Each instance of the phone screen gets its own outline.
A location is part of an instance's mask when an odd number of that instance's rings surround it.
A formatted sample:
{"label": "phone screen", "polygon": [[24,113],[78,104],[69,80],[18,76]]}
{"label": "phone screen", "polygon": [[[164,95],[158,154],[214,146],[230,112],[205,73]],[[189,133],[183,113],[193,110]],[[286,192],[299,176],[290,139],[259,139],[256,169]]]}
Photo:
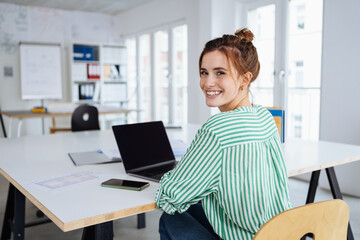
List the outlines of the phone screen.
{"label": "phone screen", "polygon": [[118,188],[131,190],[135,190],[139,191],[149,186],[149,183],[147,182],[133,181],[129,180],[115,179],[111,179],[102,183],[101,186],[108,187]]}

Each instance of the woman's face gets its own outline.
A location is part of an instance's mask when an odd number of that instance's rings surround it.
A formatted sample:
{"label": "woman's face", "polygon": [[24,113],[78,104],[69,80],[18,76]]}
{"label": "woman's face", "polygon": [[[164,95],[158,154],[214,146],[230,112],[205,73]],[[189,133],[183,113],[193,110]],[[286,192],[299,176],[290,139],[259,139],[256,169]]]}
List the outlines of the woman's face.
{"label": "woman's face", "polygon": [[236,75],[231,63],[229,65],[226,55],[219,51],[215,50],[207,53],[203,56],[202,63],[200,70],[200,86],[205,96],[207,106],[212,107],[218,107],[221,112],[233,110],[238,107],[240,103],[244,96],[245,91],[240,91],[240,87],[242,80],[242,76],[235,79]]}

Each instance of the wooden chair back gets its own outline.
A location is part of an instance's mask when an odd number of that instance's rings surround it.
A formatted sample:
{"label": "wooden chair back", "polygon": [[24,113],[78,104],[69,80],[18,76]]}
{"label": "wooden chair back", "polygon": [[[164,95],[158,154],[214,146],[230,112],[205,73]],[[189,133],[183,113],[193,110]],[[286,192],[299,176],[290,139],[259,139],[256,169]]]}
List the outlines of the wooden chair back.
{"label": "wooden chair back", "polygon": [[308,204],[285,211],[277,215],[264,224],[256,234],[252,240],[300,240],[305,235],[312,232],[314,240],[345,240],[347,237],[347,231],[349,219],[349,209],[345,201],[338,199]]}
{"label": "wooden chair back", "polygon": [[267,107],[267,108],[271,114],[272,114],[276,125],[278,129],[279,135],[281,139],[282,142],[285,142],[285,112],[282,107]]}

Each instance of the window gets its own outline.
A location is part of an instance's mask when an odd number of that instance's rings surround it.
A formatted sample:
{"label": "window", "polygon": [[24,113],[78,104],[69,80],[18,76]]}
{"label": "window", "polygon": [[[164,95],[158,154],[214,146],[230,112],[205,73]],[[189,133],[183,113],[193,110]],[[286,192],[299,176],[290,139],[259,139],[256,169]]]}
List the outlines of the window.
{"label": "window", "polygon": [[[136,102],[136,109],[140,110],[137,117],[137,121],[145,121],[162,120],[165,125],[182,125],[187,122],[187,27],[184,23],[164,26],[135,37],[129,37],[125,40],[128,48],[133,48],[138,44],[138,51],[131,49],[131,53],[135,52],[135,56],[128,56],[128,58],[133,58],[128,61],[129,65],[128,71],[131,71],[137,75],[128,78],[136,85],[129,86],[129,106],[133,106]],[[137,66],[129,66],[134,63]],[[140,70],[137,73],[136,69]]]}
{"label": "window", "polygon": [[138,96],[140,99],[138,106],[138,109],[140,109],[140,121],[152,121],[152,116],[151,112],[152,108],[151,82],[151,63],[150,48],[151,50],[150,34],[144,34],[139,37],[139,55],[140,59],[139,63],[140,77],[139,75],[140,81],[139,80],[140,90],[140,96]]}
{"label": "window", "polygon": [[287,136],[294,138],[312,139],[315,140],[319,138],[320,103],[321,71],[321,60],[322,20],[322,0],[291,0],[289,6],[290,11],[289,32],[289,67],[290,73],[288,79],[288,87]]}
{"label": "window", "polygon": [[305,5],[304,3],[300,3],[300,5],[295,6],[295,10],[297,27],[298,30],[302,30],[305,29]]}
{"label": "window", "polygon": [[154,41],[155,45],[154,52],[155,57],[154,68],[155,66],[154,79],[155,82],[154,87],[156,88],[154,97],[156,104],[156,113],[153,120],[161,120],[165,123],[169,123],[169,54],[168,49],[169,51],[168,32],[165,30],[161,30],[154,33]]}
{"label": "window", "polygon": [[181,125],[187,122],[187,86],[188,66],[187,61],[188,57],[187,44],[187,25],[181,25],[173,28],[173,64],[173,87],[175,92],[174,97],[174,103],[175,107],[174,116],[174,125]]}
{"label": "window", "polygon": [[[131,109],[137,109],[137,100],[138,96],[137,89],[137,79],[136,75],[137,75],[136,53],[136,38],[133,37],[131,38],[126,39],[125,43],[127,51],[127,75],[128,97],[128,108]],[[128,122],[131,123],[137,122],[137,113],[135,112],[130,112],[128,115]]]}
{"label": "window", "polygon": [[259,104],[265,106],[274,106],[274,100],[273,102],[274,95],[273,91],[274,87],[274,69],[275,47],[275,4],[268,5],[248,10],[248,21],[249,29],[253,31],[253,32],[256,37],[254,40],[254,45],[256,46],[258,53],[258,57],[261,64],[261,70],[257,79],[252,84],[250,88],[253,97],[252,102],[255,104]]}
{"label": "window", "polygon": [[[283,106],[286,111],[286,132],[287,138],[294,138],[311,139],[315,140],[319,138],[319,127],[321,72],[321,61],[322,17],[322,10],[323,0],[293,0],[289,1],[259,0],[260,1],[246,3],[244,10],[247,11],[247,24],[245,24],[255,35],[254,43],[258,51],[259,58],[261,65],[260,73],[257,80],[253,83],[250,89],[253,93],[254,103],[266,106]],[[287,21],[290,24],[282,24]]]}

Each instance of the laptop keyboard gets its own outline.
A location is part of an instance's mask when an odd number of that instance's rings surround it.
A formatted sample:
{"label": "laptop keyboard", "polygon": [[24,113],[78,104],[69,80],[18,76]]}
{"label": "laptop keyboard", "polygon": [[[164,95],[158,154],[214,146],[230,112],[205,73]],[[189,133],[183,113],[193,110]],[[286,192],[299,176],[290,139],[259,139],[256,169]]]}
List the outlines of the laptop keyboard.
{"label": "laptop keyboard", "polygon": [[157,168],[149,169],[137,172],[136,174],[141,175],[147,177],[153,178],[159,180],[160,180],[163,175],[167,172],[173,169],[176,165],[175,163],[173,164],[171,164],[163,166]]}

